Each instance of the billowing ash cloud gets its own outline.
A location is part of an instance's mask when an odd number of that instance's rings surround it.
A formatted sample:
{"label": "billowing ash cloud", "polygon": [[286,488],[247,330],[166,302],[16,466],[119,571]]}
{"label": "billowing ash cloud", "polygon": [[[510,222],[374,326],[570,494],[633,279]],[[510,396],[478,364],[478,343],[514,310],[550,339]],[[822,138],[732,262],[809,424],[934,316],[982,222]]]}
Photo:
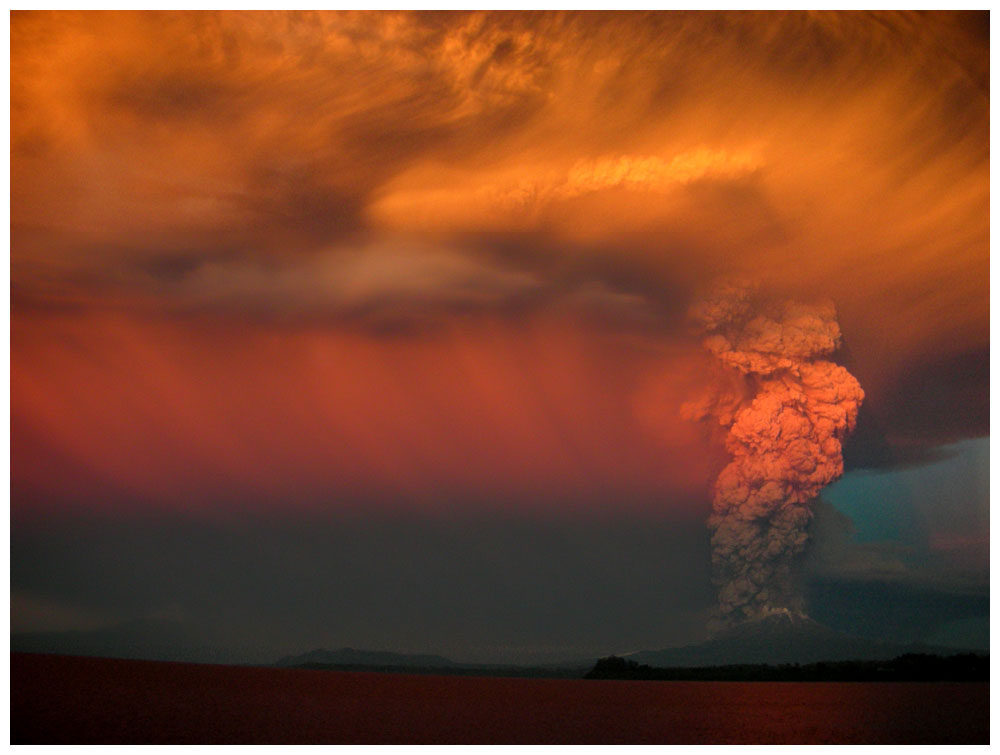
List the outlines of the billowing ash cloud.
{"label": "billowing ash cloud", "polygon": [[717,477],[709,526],[711,530],[713,567],[723,619],[728,622],[756,618],[778,610],[802,611],[801,599],[794,586],[793,566],[807,544],[810,504],[823,488],[843,473],[842,439],[853,430],[864,394],[858,382],[846,369],[822,358],[839,348],[841,335],[832,302],[808,304],[790,301],[770,302],[754,285],[740,281],[724,281],[692,309],[692,316],[705,331],[704,346],[718,359],[727,374],[716,389],[683,407],[688,419],[715,419],[726,430],[725,445],[733,459]]}

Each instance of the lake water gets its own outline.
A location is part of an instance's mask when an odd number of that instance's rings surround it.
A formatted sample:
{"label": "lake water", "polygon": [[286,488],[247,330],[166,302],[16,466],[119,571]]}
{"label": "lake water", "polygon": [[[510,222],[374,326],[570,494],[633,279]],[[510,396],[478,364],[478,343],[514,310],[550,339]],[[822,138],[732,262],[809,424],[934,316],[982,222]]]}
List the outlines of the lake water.
{"label": "lake water", "polygon": [[523,679],[358,673],[252,668],[11,654],[11,743],[375,743],[398,744],[443,743],[689,744],[708,743],[989,743],[989,684],[930,683],[780,683],[658,682]]}

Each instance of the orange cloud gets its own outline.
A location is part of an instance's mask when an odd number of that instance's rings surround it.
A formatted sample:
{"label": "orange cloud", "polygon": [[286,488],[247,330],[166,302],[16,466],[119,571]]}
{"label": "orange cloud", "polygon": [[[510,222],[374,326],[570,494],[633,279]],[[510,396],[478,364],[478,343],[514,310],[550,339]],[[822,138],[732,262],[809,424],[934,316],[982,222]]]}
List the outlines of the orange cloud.
{"label": "orange cloud", "polygon": [[[848,369],[867,391],[856,438],[923,446],[988,432],[988,38],[984,14],[940,13],[112,13],[14,12],[11,23],[13,382],[16,481],[30,488],[55,485],[33,453],[140,490],[177,490],[184,480],[255,481],[265,490],[293,477],[310,490],[345,481],[395,480],[393,489],[431,489],[431,480],[533,487],[586,478],[652,487],[685,469],[638,429],[658,416],[679,460],[706,453],[680,450],[684,438],[649,384],[692,360],[682,316],[705,283],[720,274],[749,274],[790,299],[835,301]],[[628,357],[597,349],[610,332]]]}

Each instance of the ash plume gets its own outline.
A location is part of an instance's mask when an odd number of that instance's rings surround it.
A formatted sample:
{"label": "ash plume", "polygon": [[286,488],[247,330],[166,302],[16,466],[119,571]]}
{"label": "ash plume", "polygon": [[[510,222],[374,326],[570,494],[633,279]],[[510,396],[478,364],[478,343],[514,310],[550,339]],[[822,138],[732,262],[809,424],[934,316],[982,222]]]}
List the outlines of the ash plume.
{"label": "ash plume", "polygon": [[839,348],[841,335],[833,302],[806,303],[768,300],[753,283],[729,281],[717,284],[711,293],[692,308],[691,315],[705,334],[703,344],[721,366],[719,380],[704,395],[683,405],[683,414],[691,420],[714,420],[725,431],[725,447],[733,458],[716,479],[710,519],[713,571],[723,623],[733,623],[781,611],[803,613],[802,599],[794,585],[794,564],[807,545],[811,503],[824,487],[843,474],[842,440],[853,430],[864,394],[859,383],[845,368],[823,358]]}

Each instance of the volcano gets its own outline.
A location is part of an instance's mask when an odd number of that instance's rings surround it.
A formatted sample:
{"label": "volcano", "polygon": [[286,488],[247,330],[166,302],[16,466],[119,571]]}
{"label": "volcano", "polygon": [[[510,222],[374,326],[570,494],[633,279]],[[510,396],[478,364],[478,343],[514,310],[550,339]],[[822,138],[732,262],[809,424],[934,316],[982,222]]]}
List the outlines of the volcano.
{"label": "volcano", "polygon": [[669,649],[639,651],[622,656],[638,663],[660,668],[677,667],[701,667],[746,664],[799,664],[856,660],[889,660],[908,653],[923,653],[947,656],[966,651],[960,649],[916,644],[889,643],[863,638],[840,632],[802,615],[789,612],[780,612],[733,626],[702,643]]}

